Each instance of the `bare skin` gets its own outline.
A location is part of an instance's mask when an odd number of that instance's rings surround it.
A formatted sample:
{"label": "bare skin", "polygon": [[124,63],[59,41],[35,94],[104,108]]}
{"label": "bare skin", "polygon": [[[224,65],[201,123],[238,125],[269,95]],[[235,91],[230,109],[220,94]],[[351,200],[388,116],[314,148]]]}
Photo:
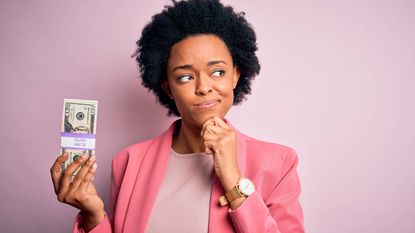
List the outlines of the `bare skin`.
{"label": "bare skin", "polygon": [[[173,149],[180,153],[207,152],[213,154],[215,171],[226,191],[235,186],[240,176],[236,153],[236,134],[233,129],[226,124],[223,119],[233,104],[233,90],[236,86],[240,75],[238,68],[234,66],[231,55],[225,43],[218,37],[214,35],[197,35],[185,39],[177,43],[172,47],[167,67],[167,80],[163,85],[164,90],[174,100],[182,118],[180,131],[173,139]],[[239,198],[231,203],[231,208],[235,209],[242,203],[245,198]],[[199,105],[206,101],[211,101],[205,107]]]}
{"label": "bare skin", "polygon": [[[233,104],[233,90],[237,84],[240,73],[237,67],[233,65],[232,58],[226,45],[219,37],[212,35],[199,35],[189,37],[175,44],[171,49],[167,67],[167,80],[161,85],[165,91],[175,102],[182,119],[180,129],[177,134],[173,136],[172,148],[179,153],[186,153],[205,152],[213,156],[215,172],[226,191],[235,186],[241,174],[237,162],[237,153],[236,132],[222,120]],[[61,164],[65,161],[68,155],[61,155],[55,162],[51,168],[51,174],[56,195],[59,201],[70,205],[81,210],[83,228],[87,233],[104,220],[105,216],[104,205],[93,184],[92,179],[96,172],[95,157],[82,157],[70,165],[64,173],[60,173]],[[230,207],[234,209],[240,206],[246,198],[242,197],[231,202]],[[83,163],[84,165],[75,177],[72,183],[72,175]]]}
{"label": "bare skin", "polygon": [[[84,155],[68,166],[64,173],[60,172],[61,164],[68,158],[68,154],[60,155],[53,165],[50,170],[55,192],[57,196],[58,201],[71,205],[78,209],[80,209],[83,217],[82,221],[84,230],[88,232],[91,230],[103,220],[105,216],[104,205],[102,200],[98,195],[92,181],[97,168],[95,161],[96,160],[95,155],[88,159],[88,156]],[[82,165],[84,165],[80,170],[74,178],[73,173]]]}

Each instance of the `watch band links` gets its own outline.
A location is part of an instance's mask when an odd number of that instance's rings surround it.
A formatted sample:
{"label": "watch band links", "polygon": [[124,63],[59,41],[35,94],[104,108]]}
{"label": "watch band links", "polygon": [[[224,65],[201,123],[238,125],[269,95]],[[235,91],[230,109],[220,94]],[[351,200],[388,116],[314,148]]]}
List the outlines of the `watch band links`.
{"label": "watch band links", "polygon": [[246,196],[239,191],[238,187],[239,181],[242,177],[241,176],[238,180],[237,184],[231,189],[219,198],[219,202],[221,206],[223,206],[227,205],[236,199],[240,197],[242,197]]}

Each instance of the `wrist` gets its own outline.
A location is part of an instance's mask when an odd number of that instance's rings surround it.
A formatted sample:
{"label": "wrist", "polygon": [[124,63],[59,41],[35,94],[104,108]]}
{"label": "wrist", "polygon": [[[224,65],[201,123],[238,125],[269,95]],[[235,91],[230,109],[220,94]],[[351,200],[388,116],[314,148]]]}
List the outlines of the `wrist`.
{"label": "wrist", "polygon": [[236,185],[238,181],[241,176],[240,172],[239,171],[235,171],[233,172],[227,173],[223,175],[220,177],[219,178],[224,188],[225,192],[229,191],[231,189]]}
{"label": "wrist", "polygon": [[83,227],[87,232],[91,230],[102,222],[106,215],[106,213],[104,210],[101,210],[92,212],[81,211],[82,219],[82,225]]}
{"label": "wrist", "polygon": [[233,187],[227,190],[224,195],[223,195],[219,198],[219,202],[221,206],[224,206],[229,204],[232,209],[234,209],[238,207],[243,201],[255,191],[255,187],[253,183],[249,178],[245,177],[239,177],[239,178],[235,185],[231,186]]}

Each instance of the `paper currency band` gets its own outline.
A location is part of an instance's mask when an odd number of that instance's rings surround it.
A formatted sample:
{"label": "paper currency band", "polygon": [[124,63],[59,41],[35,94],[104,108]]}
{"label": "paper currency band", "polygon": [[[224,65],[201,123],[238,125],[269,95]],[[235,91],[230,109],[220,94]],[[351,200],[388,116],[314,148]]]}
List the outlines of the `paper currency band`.
{"label": "paper currency band", "polygon": [[85,134],[75,133],[61,132],[61,137],[70,137],[85,138],[95,138],[95,134]]}
{"label": "paper currency band", "polygon": [[70,133],[66,133],[62,132],[61,135],[61,148],[69,149],[88,150],[95,150],[95,135],[93,134],[84,134]]}

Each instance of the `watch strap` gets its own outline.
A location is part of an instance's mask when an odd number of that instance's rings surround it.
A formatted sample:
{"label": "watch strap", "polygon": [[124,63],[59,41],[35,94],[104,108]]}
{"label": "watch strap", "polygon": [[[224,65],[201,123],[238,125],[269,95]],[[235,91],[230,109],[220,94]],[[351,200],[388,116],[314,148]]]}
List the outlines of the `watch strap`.
{"label": "watch strap", "polygon": [[225,195],[229,203],[236,199],[240,197],[244,197],[245,195],[240,192],[237,185],[235,186],[227,192],[226,191]]}
{"label": "watch strap", "polygon": [[239,190],[238,188],[239,182],[242,177],[241,176],[238,180],[237,184],[231,189],[224,194],[226,195],[222,195],[219,199],[220,205],[223,206],[227,205],[236,199],[240,197],[244,197],[247,195],[242,194]]}
{"label": "watch strap", "polygon": [[219,202],[221,206],[225,206],[229,204],[229,203],[225,195],[223,195],[219,198]]}

